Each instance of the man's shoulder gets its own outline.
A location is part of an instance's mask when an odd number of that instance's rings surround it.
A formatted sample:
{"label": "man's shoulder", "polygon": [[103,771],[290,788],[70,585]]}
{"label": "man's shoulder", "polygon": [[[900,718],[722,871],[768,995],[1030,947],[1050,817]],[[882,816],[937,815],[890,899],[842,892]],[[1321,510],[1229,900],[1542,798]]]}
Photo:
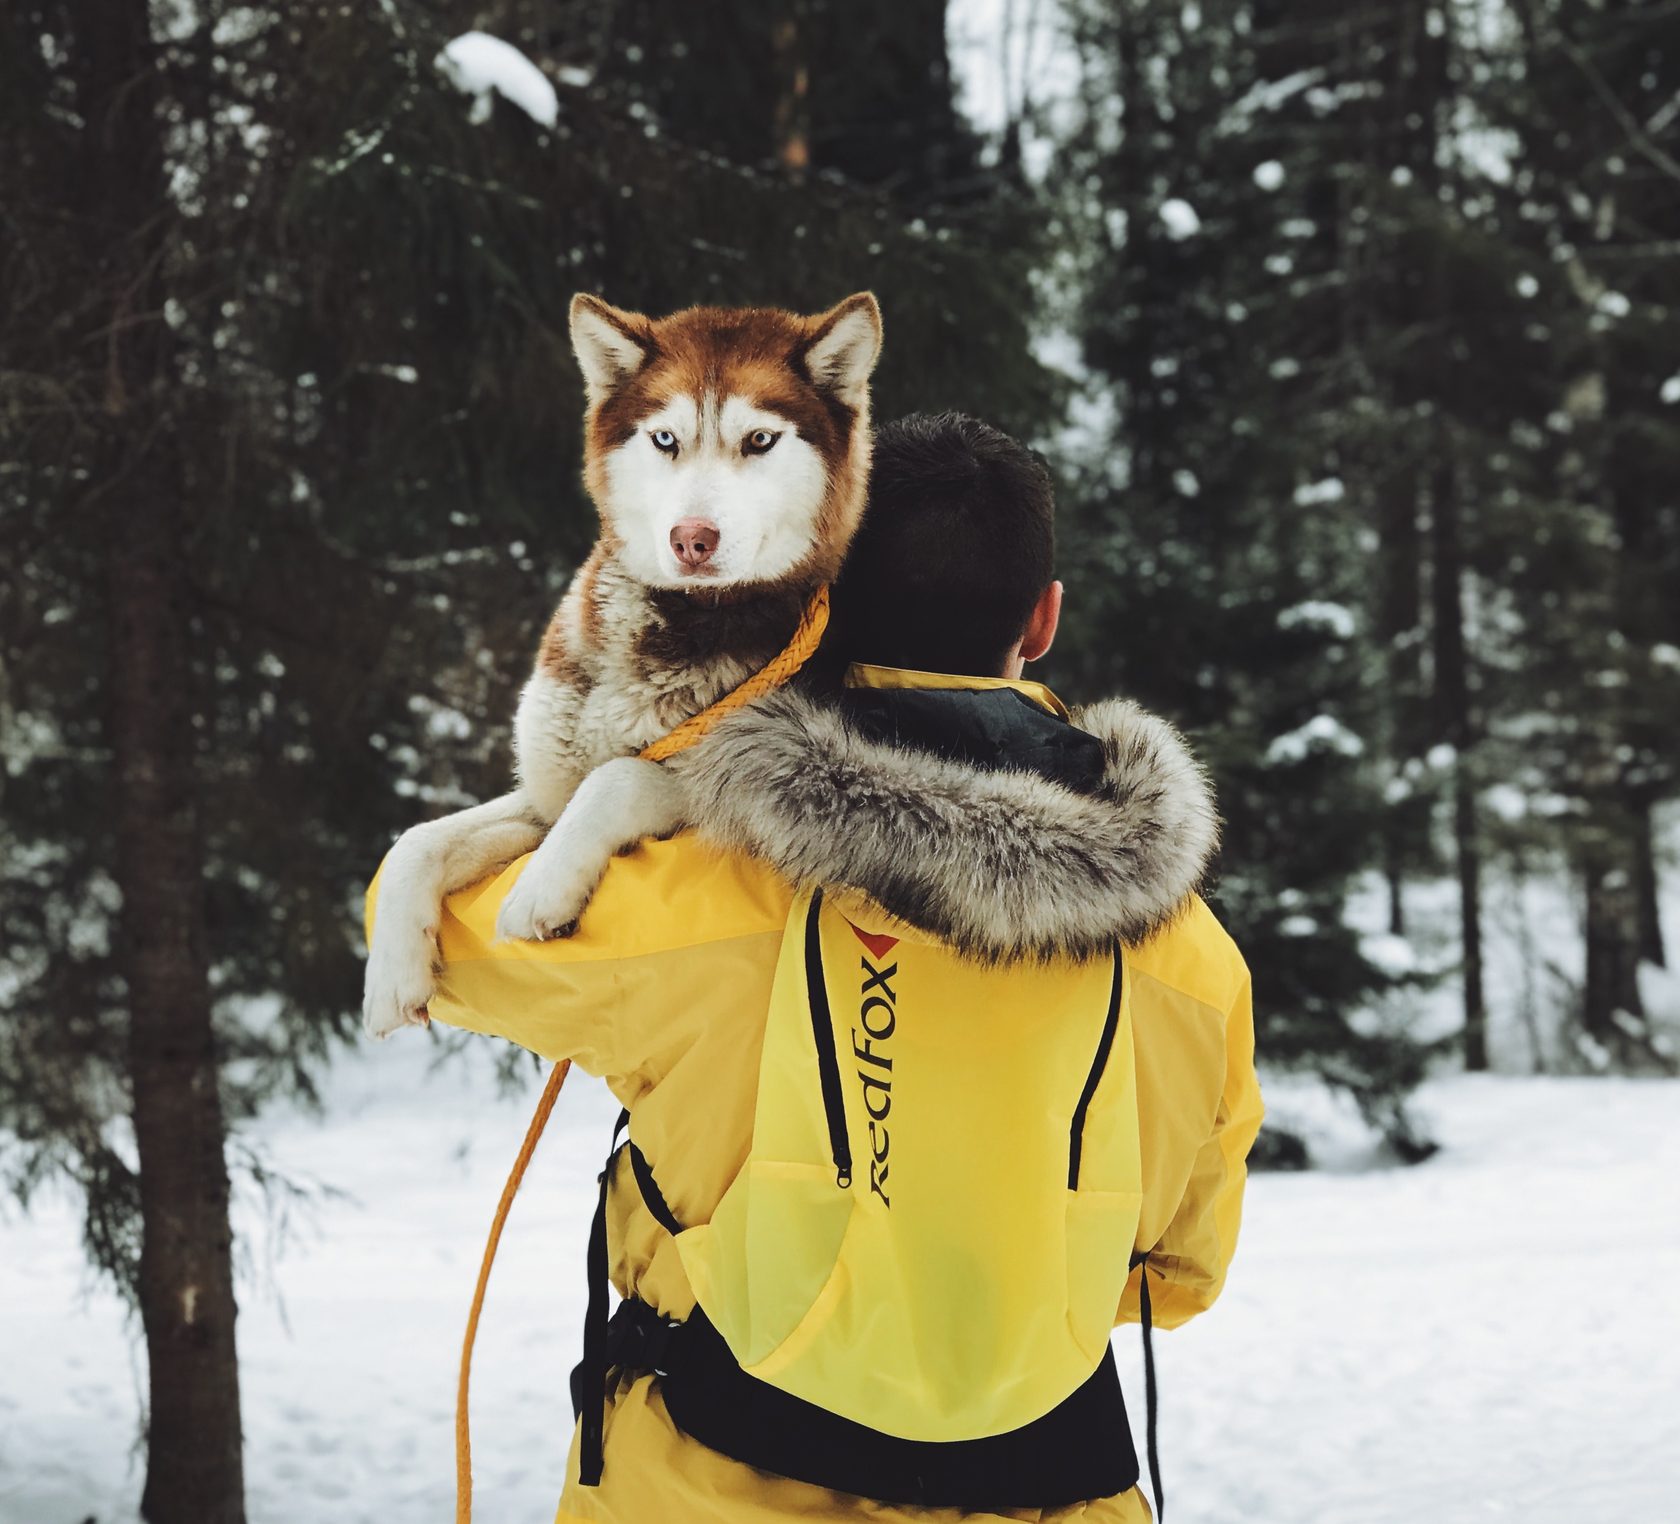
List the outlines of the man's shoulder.
{"label": "man's shoulder", "polygon": [[773,868],[746,855],[717,848],[687,829],[668,839],[646,841],[611,863],[580,930],[598,906],[604,920],[667,928],[659,940],[669,938],[686,944],[719,941],[783,928],[793,899],[792,886]]}
{"label": "man's shoulder", "polygon": [[449,896],[440,935],[446,961],[529,960],[573,964],[620,961],[783,931],[794,891],[774,870],[742,855],[716,850],[686,831],[670,839],[646,841],[611,862],[572,935],[545,943],[504,942],[496,939],[495,920],[501,903],[529,859],[520,857],[497,874]]}
{"label": "man's shoulder", "polygon": [[1237,945],[1201,896],[1192,894],[1177,913],[1148,940],[1127,950],[1133,975],[1141,975],[1196,1002],[1224,1012],[1230,1010],[1250,980],[1249,969]]}

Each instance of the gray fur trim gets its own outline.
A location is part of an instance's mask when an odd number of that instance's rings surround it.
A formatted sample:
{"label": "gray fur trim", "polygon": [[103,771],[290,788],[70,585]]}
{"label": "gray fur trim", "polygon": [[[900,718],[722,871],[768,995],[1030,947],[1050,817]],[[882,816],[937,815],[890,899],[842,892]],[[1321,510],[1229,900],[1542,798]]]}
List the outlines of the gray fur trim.
{"label": "gray fur trim", "polygon": [[1219,836],[1212,791],[1204,772],[1174,728],[1129,701],[1106,701],[1075,715],[1075,722],[1102,741],[1107,765],[1101,791],[1088,797],[1023,771],[989,772],[861,737],[834,708],[786,689],[724,720],[704,741],[666,763],[686,784],[689,817],[705,840],[767,861],[795,884],[861,889],[893,914],[948,941],[967,955],[998,962],[1099,954],[1114,942],[1140,943],[1175,914],[1201,881]]}

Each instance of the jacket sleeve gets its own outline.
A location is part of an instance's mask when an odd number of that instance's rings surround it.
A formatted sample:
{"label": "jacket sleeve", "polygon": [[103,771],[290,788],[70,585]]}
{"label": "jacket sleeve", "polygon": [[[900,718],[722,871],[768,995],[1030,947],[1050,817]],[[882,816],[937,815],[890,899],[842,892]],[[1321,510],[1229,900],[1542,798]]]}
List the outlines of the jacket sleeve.
{"label": "jacket sleeve", "polygon": [[[1251,985],[1245,977],[1225,1019],[1225,1079],[1211,1131],[1197,1152],[1180,1204],[1147,1259],[1153,1325],[1174,1328],[1210,1306],[1221,1291],[1237,1239],[1247,1174],[1246,1161],[1264,1113],[1255,1067]],[[1118,1322],[1139,1322],[1139,1284],[1145,1265],[1134,1266],[1120,1306]]]}
{"label": "jacket sleeve", "polygon": [[[439,924],[440,972],[429,1012],[439,1023],[512,1041],[551,1061],[571,1059],[588,1072],[636,1087],[636,1078],[668,1024],[672,999],[715,964],[726,974],[732,967],[709,949],[755,936],[779,937],[789,896],[767,871],[723,858],[684,835],[668,841],[651,841],[614,860],[572,937],[542,942],[497,941],[495,923],[500,906],[528,859],[520,858],[499,873],[447,898]],[[378,878],[367,892],[366,915],[370,940]]]}

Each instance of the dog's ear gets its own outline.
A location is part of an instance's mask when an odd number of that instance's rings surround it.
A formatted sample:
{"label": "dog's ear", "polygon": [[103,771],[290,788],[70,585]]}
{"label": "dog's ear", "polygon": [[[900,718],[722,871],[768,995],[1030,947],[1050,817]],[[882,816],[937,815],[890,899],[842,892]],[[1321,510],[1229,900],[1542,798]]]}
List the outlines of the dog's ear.
{"label": "dog's ear", "polygon": [[882,320],[878,303],[871,292],[852,295],[827,312],[810,320],[812,330],[804,351],[804,362],[814,384],[837,394],[844,402],[860,403],[880,353],[882,341]]}
{"label": "dog's ear", "polygon": [[654,347],[651,322],[640,314],[623,311],[588,293],[577,293],[570,306],[570,336],[591,403],[597,402],[642,368],[651,355]]}

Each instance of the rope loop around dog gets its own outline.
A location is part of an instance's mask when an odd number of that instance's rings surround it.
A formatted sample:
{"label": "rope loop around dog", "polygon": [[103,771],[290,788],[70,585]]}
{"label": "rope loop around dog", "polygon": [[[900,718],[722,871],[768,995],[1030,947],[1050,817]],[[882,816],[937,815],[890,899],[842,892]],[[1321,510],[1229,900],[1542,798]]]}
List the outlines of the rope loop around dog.
{"label": "rope loop around dog", "polygon": [[[560,1060],[550,1072],[497,1205],[481,1261],[464,1336],[458,1376],[456,1411],[456,1524],[472,1524],[472,1477],[469,1396],[472,1359],[478,1328],[492,1268],[511,1207],[570,1070],[570,1060]],[[788,682],[817,650],[829,616],[829,590],[824,584],[811,597],[787,646],[765,666],[723,697],[641,751],[641,758],[660,762],[697,743],[723,718]]]}
{"label": "rope loop around dog", "polygon": [[696,743],[726,716],[781,686],[794,676],[816,650],[829,619],[829,591],[825,584],[812,596],[787,647],[761,669],[709,707],[696,714],[639,753],[644,760],[662,761]]}

